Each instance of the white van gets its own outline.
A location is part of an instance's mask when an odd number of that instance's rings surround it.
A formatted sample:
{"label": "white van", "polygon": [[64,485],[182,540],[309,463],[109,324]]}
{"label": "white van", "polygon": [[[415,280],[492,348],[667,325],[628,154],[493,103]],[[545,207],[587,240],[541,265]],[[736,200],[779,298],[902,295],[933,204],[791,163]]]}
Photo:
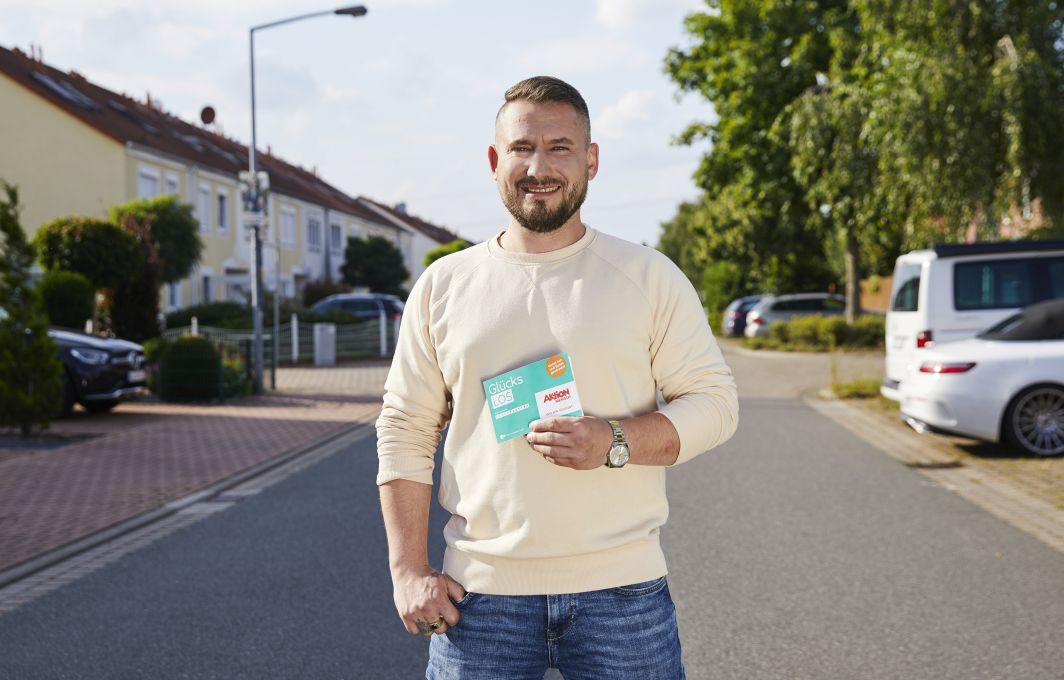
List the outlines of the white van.
{"label": "white van", "polygon": [[914,251],[898,257],[894,271],[890,308],[886,316],[886,356],[885,375],[881,392],[886,397],[900,402],[899,386],[921,349],[974,336],[1022,307],[1044,300],[1064,297],[1064,240],[1046,240],[940,245],[928,250]]}

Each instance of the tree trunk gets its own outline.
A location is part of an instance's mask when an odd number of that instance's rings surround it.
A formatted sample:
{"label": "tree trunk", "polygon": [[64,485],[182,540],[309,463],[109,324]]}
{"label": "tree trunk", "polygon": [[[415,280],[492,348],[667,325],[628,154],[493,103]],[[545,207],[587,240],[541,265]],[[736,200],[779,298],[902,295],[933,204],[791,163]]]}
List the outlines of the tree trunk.
{"label": "tree trunk", "polygon": [[852,325],[861,312],[860,293],[860,281],[859,246],[853,228],[846,228],[845,233],[845,249],[844,258],[846,282],[845,281],[846,319],[847,323]]}

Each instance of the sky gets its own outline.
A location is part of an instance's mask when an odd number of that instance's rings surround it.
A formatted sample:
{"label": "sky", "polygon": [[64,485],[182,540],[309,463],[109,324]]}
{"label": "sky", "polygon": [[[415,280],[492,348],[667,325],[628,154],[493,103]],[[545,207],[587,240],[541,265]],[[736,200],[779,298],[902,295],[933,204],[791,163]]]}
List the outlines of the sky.
{"label": "sky", "polygon": [[[702,0],[542,0],[532,3],[503,0],[367,0],[365,17],[325,16],[255,32],[257,146],[307,168],[345,192],[392,204],[404,202],[409,212],[478,242],[505,228],[507,218],[488,167],[487,148],[494,140],[494,117],[507,87],[531,75],[555,75],[580,89],[592,113],[592,139],[600,145],[600,167],[581,214],[590,226],[632,241],[656,245],[661,223],[672,218],[679,203],[698,196],[691,177],[707,146],[677,147],[671,140],[691,122],[713,120],[713,107],[696,95],[681,95],[662,69],[667,49],[689,45],[683,26],[684,16],[705,7]],[[344,4],[274,0],[35,0],[0,0],[0,46],[28,51],[31,44],[41,47],[45,63],[142,101],[148,94],[172,114],[196,123],[205,105],[215,108],[219,130],[245,144],[250,140],[249,27]]]}

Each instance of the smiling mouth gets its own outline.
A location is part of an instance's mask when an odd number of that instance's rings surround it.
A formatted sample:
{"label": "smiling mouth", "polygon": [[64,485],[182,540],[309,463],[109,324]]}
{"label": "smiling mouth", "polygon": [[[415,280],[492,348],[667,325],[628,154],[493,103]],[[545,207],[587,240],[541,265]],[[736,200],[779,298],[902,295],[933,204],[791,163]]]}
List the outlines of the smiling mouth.
{"label": "smiling mouth", "polygon": [[560,185],[551,185],[553,186],[537,187],[526,186],[522,188],[525,193],[535,195],[548,195],[560,190]]}

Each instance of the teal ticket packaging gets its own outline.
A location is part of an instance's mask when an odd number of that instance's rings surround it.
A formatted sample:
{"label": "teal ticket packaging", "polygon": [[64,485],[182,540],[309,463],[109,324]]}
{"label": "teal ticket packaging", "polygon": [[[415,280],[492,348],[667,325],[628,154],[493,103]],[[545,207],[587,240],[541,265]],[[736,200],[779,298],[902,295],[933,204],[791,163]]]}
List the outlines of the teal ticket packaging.
{"label": "teal ticket packaging", "polygon": [[583,416],[569,354],[561,353],[482,381],[497,439],[501,443],[528,433],[530,423],[541,418],[560,416]]}

